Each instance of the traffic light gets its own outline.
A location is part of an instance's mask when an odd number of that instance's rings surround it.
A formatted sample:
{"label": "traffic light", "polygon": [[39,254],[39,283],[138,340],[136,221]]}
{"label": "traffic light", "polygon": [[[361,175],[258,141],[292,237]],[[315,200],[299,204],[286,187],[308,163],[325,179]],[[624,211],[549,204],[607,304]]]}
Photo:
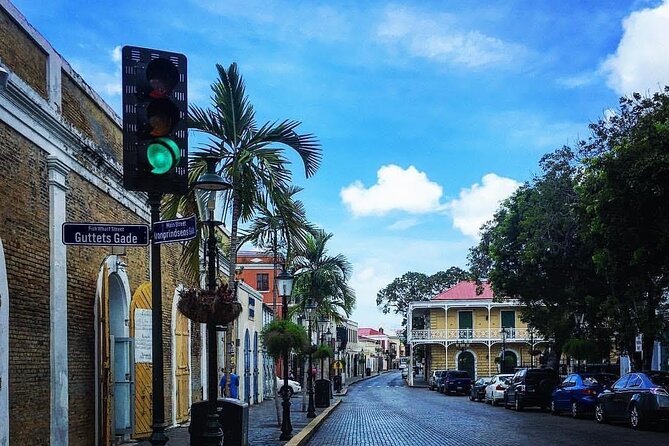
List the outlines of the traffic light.
{"label": "traffic light", "polygon": [[122,50],[123,151],[124,187],[129,190],[175,194],[183,194],[187,193],[188,137],[186,120],[187,116],[187,63],[185,55],[160,50],[126,46]]}

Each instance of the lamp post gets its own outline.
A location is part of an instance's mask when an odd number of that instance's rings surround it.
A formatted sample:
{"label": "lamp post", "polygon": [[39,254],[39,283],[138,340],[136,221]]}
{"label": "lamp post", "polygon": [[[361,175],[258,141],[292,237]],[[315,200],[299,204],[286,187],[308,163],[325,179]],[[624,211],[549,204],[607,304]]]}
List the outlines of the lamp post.
{"label": "lamp post", "polygon": [[309,343],[308,364],[308,380],[307,384],[308,398],[307,418],[316,418],[314,398],[314,391],[313,386],[314,386],[312,370],[313,370],[312,359],[312,317],[316,307],[312,299],[308,299],[305,308],[305,312],[307,316],[308,320]]}
{"label": "lamp post", "polygon": [[501,328],[500,332],[502,339],[502,349],[501,360],[500,373],[506,373],[506,363],[505,359],[506,345],[506,340],[507,332],[506,328]]}
{"label": "lamp post", "polygon": [[[282,395],[283,400],[282,404],[283,410],[282,422],[280,440],[289,440],[292,436],[292,425],[290,417],[290,396],[288,380],[288,373],[289,351],[287,348],[283,355],[283,365],[284,385]],[[285,264],[280,274],[276,276],[278,292],[282,300],[282,319],[288,320],[288,298],[292,295],[292,290],[294,277],[286,271]]]}
{"label": "lamp post", "polygon": [[[324,315],[320,315],[322,316],[318,319],[318,323],[320,335],[320,343],[322,346],[325,342],[325,331],[329,321]],[[321,360],[320,369],[321,369],[320,378],[323,379],[324,377],[323,359],[321,356]]]}
{"label": "lamp post", "polygon": [[[207,277],[207,287],[210,292],[216,291],[216,276],[217,242],[215,235],[215,228],[223,223],[214,219],[214,214],[217,192],[232,187],[215,171],[217,159],[213,157],[206,157],[207,171],[194,184],[195,189],[201,192],[202,202],[206,196],[208,214],[206,224],[208,228],[207,249],[208,262]],[[223,440],[223,433],[218,421],[217,409],[218,391],[218,376],[216,327],[215,322],[211,321],[206,324],[207,334],[208,370],[207,393],[208,405],[207,428],[204,436],[204,444],[211,445],[221,445]]]}

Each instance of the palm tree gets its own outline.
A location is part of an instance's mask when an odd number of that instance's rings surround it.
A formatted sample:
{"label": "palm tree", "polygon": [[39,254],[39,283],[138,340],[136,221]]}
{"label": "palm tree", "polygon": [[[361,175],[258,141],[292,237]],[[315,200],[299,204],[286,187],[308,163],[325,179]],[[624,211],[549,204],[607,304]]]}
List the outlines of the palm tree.
{"label": "palm tree", "polygon": [[[217,64],[218,78],[212,85],[211,107],[207,109],[191,105],[189,115],[189,127],[208,136],[210,140],[194,154],[190,164],[191,174],[189,180],[191,184],[204,169],[204,156],[217,158],[216,169],[233,187],[225,193],[224,212],[231,211],[229,259],[229,279],[233,282],[235,272],[239,224],[251,220],[264,196],[271,201],[280,196],[280,192],[288,191],[292,176],[288,166],[291,162],[284,156],[284,146],[294,149],[303,161],[306,177],[312,176],[319,167],[321,159],[320,143],[314,135],[295,133],[300,122],[292,120],[275,121],[258,127],[255,117],[255,112],[245,92],[245,84],[235,62],[227,69]],[[185,246],[183,263],[196,266],[199,255],[200,241],[196,239]],[[194,202],[193,192],[187,197],[169,197],[164,209],[174,213],[188,202]],[[273,205],[280,207],[283,201],[272,201]]]}
{"label": "palm tree", "polygon": [[352,288],[347,283],[353,267],[343,254],[329,256],[326,245],[333,235],[322,230],[316,230],[307,237],[305,249],[297,251],[292,263],[295,273],[294,295],[299,296],[299,302],[292,311],[302,313],[307,300],[311,299],[317,305],[317,314],[333,320],[337,323],[342,323],[342,312],[346,317],[350,316],[355,304],[355,294]]}
{"label": "palm tree", "polygon": [[[250,227],[244,231],[239,240],[239,247],[248,241],[258,248],[267,250],[273,253],[274,274],[276,277],[279,251],[284,251],[283,262],[291,258],[293,250],[304,250],[309,232],[315,230],[312,224],[308,222],[303,203],[293,197],[303,189],[296,186],[289,186],[287,190],[276,193],[274,199],[262,197],[257,206],[258,211]],[[276,312],[277,302],[277,291],[275,286],[273,293],[273,308]]]}

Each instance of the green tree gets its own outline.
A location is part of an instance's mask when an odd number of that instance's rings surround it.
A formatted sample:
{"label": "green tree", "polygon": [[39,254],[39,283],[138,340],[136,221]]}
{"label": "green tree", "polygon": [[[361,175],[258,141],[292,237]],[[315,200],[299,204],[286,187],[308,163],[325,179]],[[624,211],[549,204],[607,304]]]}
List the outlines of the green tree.
{"label": "green tree", "polygon": [[[619,112],[590,126],[594,136],[580,145],[586,169],[583,183],[579,189],[585,212],[590,222],[588,233],[595,248],[594,259],[599,272],[606,280],[608,293],[605,306],[609,311],[610,320],[615,331],[620,348],[631,355],[636,369],[650,369],[654,340],[659,339],[663,324],[660,308],[667,300],[669,285],[669,87],[647,98],[635,93],[631,98],[621,98]],[[634,341],[637,334],[643,334],[643,360],[634,354]]]}
{"label": "green tree", "polygon": [[302,313],[307,300],[311,299],[317,306],[316,315],[328,317],[338,323],[342,322],[342,312],[346,317],[350,316],[355,304],[355,294],[353,290],[348,284],[352,269],[351,265],[347,258],[341,254],[332,256],[328,254],[327,243],[334,235],[321,230],[317,230],[307,236],[305,248],[296,250],[295,256],[292,260],[295,278],[293,295],[295,296],[298,303],[293,311]]}
{"label": "green tree", "polygon": [[[193,155],[190,178],[191,185],[204,170],[203,156],[217,157],[216,171],[231,183],[232,188],[225,196],[224,208],[230,211],[231,219],[229,257],[229,280],[234,279],[238,246],[238,224],[250,221],[257,211],[258,204],[264,199],[272,202],[274,206],[282,206],[279,197],[284,196],[293,177],[288,167],[290,162],[284,153],[286,147],[293,149],[302,160],[307,178],[313,175],[319,167],[321,159],[321,146],[313,134],[298,134],[296,130],[301,122],[290,120],[257,125],[255,111],[246,94],[244,81],[234,62],[227,70],[222,65],[217,65],[218,78],[211,87],[212,93],[210,109],[192,105],[189,114],[189,128],[208,136],[210,140]],[[195,199],[192,192],[186,197],[168,197],[164,210],[173,215],[185,209],[193,210]],[[192,269],[199,257],[200,236],[186,245],[183,264]]]}
{"label": "green tree", "polygon": [[578,196],[574,188],[579,180],[579,172],[573,152],[566,147],[542,158],[540,163],[543,175],[524,185],[502,204],[491,222],[484,226],[480,243],[470,251],[469,260],[473,271],[479,274],[486,271],[495,295],[518,299],[523,305],[522,318],[544,336],[553,339],[556,358],[560,358],[563,346],[577,327],[577,315],[586,314],[592,330],[601,324],[596,315],[598,298],[601,294],[602,282],[597,280],[592,259],[592,249],[581,237],[584,221],[580,218]]}

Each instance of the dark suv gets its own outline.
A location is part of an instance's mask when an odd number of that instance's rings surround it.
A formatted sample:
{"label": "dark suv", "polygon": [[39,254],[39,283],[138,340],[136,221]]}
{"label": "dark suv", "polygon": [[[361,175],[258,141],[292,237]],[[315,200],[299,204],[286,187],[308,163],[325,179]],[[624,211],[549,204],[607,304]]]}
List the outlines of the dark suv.
{"label": "dark suv", "polygon": [[467,372],[454,370],[448,370],[442,374],[439,390],[445,394],[456,393],[470,394],[471,390],[471,386],[472,384],[470,375]]}
{"label": "dark suv", "polygon": [[553,390],[557,387],[558,381],[557,373],[553,369],[547,368],[528,368],[518,370],[511,379],[509,387],[505,390],[505,407],[509,408],[513,407],[517,410],[521,410],[525,407],[532,406],[537,406],[543,409],[549,407]]}

